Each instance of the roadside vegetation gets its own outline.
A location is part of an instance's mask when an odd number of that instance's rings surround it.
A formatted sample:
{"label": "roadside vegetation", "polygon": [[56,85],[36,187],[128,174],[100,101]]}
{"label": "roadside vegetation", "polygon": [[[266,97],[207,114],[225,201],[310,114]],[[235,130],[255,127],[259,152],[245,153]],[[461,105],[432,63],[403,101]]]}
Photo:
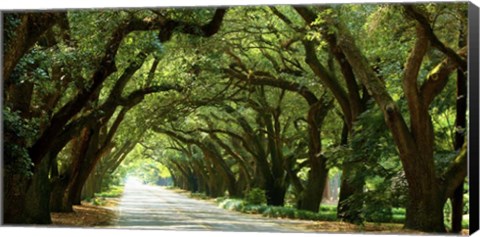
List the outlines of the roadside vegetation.
{"label": "roadside vegetation", "polygon": [[[332,221],[336,222],[340,221],[337,216],[337,205],[333,204],[323,204],[318,212],[314,212],[298,209],[291,205],[280,207],[267,205],[264,191],[259,189],[255,189],[247,193],[244,199],[221,197],[213,199],[202,193],[194,193],[181,191],[181,193],[187,193],[188,196],[195,199],[206,200],[213,200],[220,207],[231,211],[235,211],[248,214],[258,214],[265,217],[276,218],[282,218],[317,221]],[[365,225],[366,223],[383,224],[393,223],[400,224],[405,223],[405,208],[392,208],[387,212],[381,212],[373,213],[373,215],[366,217],[365,222],[360,225]],[[465,216],[462,225],[462,229],[468,229],[469,221],[468,216]],[[449,211],[448,208],[445,208],[444,215],[448,221]],[[448,222],[444,223],[448,226]]]}

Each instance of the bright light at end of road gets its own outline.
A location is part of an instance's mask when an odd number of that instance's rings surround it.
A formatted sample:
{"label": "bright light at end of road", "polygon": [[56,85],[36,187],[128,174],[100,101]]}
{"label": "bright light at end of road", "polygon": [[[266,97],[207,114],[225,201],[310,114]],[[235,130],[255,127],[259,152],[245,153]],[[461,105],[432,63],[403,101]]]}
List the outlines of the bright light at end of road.
{"label": "bright light at end of road", "polygon": [[139,178],[135,177],[127,177],[126,182],[125,180],[125,185],[128,186],[139,186],[143,185],[141,180]]}

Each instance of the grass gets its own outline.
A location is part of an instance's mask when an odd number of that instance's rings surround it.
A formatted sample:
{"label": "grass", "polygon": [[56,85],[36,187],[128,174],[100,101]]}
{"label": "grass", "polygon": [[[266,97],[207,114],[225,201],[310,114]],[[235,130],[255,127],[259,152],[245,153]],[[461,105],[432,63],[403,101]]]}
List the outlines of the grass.
{"label": "grass", "polygon": [[104,192],[98,193],[95,194],[95,197],[106,198],[114,198],[119,197],[123,194],[123,190],[124,190],[123,186],[111,186],[108,190]]}
{"label": "grass", "polygon": [[122,196],[124,188],[122,187],[124,186],[111,186],[108,190],[100,193],[95,193],[93,198],[86,199],[86,201],[96,206],[104,206],[108,203],[107,198],[118,198]]}

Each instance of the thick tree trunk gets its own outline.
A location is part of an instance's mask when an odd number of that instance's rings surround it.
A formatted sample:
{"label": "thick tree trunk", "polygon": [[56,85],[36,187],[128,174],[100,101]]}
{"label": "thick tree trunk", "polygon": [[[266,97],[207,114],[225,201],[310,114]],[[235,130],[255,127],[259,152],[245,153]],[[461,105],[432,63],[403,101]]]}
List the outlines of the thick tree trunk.
{"label": "thick tree trunk", "polygon": [[341,185],[338,204],[337,211],[337,217],[342,220],[352,223],[360,223],[363,221],[361,215],[361,208],[364,202],[358,197],[354,197],[357,195],[363,193],[364,183],[363,178],[357,177],[356,172],[360,169],[358,162],[344,162],[342,172],[341,181]]}
{"label": "thick tree trunk", "polygon": [[8,93],[6,93],[7,98],[6,99],[5,104],[10,106],[14,110],[18,110],[21,114],[22,118],[30,119],[32,116],[31,108],[32,99],[34,88],[34,83],[32,82],[27,81],[20,83],[11,85],[8,89]]}
{"label": "thick tree trunk", "polygon": [[453,195],[451,198],[452,210],[452,214],[451,219],[452,217],[451,224],[452,232],[455,233],[460,233],[462,229],[463,209],[463,191],[464,193],[463,182],[462,184],[458,186],[455,190]]}
{"label": "thick tree trunk", "polygon": [[26,193],[25,204],[24,202],[26,215],[25,218],[25,222],[31,224],[51,224],[50,207],[49,207],[51,187],[50,181],[48,176],[50,169],[50,159],[44,159],[39,165],[36,169],[37,169],[32,178],[32,181]]}
{"label": "thick tree trunk", "polygon": [[265,192],[266,190],[267,203],[268,205],[277,206],[283,206],[285,202],[285,198],[286,190],[285,186],[277,183],[273,183],[273,184],[267,186]]}
{"label": "thick tree trunk", "polygon": [[246,172],[240,172],[239,175],[236,187],[236,192],[235,196],[231,196],[231,197],[238,198],[243,198],[245,193],[244,194],[245,190],[251,190],[250,183],[250,178]]}
{"label": "thick tree trunk", "polygon": [[79,162],[79,166],[73,180],[69,187],[69,197],[72,201],[74,205],[81,205],[81,192],[85,183],[103,154],[103,146],[99,145],[100,137],[100,130],[90,132],[94,132],[88,142],[88,151],[84,154],[80,154],[81,157]]}
{"label": "thick tree trunk", "polygon": [[[342,172],[340,186],[340,192],[338,195],[339,199],[337,209],[337,217],[338,219],[352,223],[357,223],[362,221],[361,216],[361,212],[358,207],[359,203],[354,201],[360,201],[354,199],[353,195],[359,194],[363,192],[363,187],[364,181],[355,179],[354,174],[355,170],[360,167],[355,167],[355,163],[345,161],[342,166]],[[349,132],[348,125],[344,123],[342,131],[341,140],[341,144],[346,146],[348,143],[348,138]]]}
{"label": "thick tree trunk", "polygon": [[328,170],[324,161],[323,160],[315,162],[316,164],[311,165],[311,169],[308,175],[308,182],[305,189],[303,193],[301,202],[300,209],[304,210],[308,210],[314,212],[318,212],[323,195],[323,192],[327,178],[328,174]]}
{"label": "thick tree trunk", "polygon": [[67,195],[67,190],[69,182],[68,176],[63,176],[54,181],[51,194],[50,197],[51,197],[50,202],[50,210],[53,212],[73,212],[72,203],[68,198]]}
{"label": "thick tree trunk", "polygon": [[321,125],[329,110],[331,103],[327,105],[323,98],[321,100],[310,106],[307,118],[307,120],[309,127],[309,162],[310,170],[308,176],[307,184],[303,191],[300,203],[300,209],[318,212],[322,199],[326,181],[329,171],[326,166],[326,157],[321,155],[322,151],[321,136],[320,132],[321,130]]}
{"label": "thick tree trunk", "polygon": [[3,182],[4,186],[3,207],[3,224],[26,224],[25,217],[26,216],[25,209],[25,204],[24,206],[26,195],[25,195],[28,185],[31,181],[31,177],[29,177],[25,174],[22,174],[15,171],[12,168],[4,166],[3,169]]}
{"label": "thick tree trunk", "polygon": [[[421,188],[414,184],[413,185],[409,182],[409,199],[406,210],[406,217],[405,228],[430,232],[442,233],[446,231],[444,224],[444,220],[443,209],[446,199],[439,194],[439,191],[434,188],[436,184],[427,188]],[[421,177],[419,176],[418,178],[420,182]]]}
{"label": "thick tree trunk", "polygon": [[[219,186],[219,181],[214,173],[209,173],[208,178],[209,176],[208,188],[209,186],[209,196],[213,198],[215,198],[221,196],[222,196],[221,189],[220,184]],[[214,169],[209,169],[212,170]]]}
{"label": "thick tree trunk", "polygon": [[101,192],[103,175],[104,174],[96,173],[100,171],[93,171],[89,176],[86,181],[81,193],[81,200],[89,199],[93,198],[95,193],[97,193]]}

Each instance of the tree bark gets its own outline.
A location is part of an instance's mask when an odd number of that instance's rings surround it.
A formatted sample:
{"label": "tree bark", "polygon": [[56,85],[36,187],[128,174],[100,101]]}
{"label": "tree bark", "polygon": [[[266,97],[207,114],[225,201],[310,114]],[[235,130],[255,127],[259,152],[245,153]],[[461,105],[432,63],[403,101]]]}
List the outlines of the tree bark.
{"label": "tree bark", "polygon": [[37,169],[32,178],[32,180],[26,193],[25,204],[24,202],[25,208],[26,218],[25,222],[32,224],[51,224],[51,220],[49,202],[50,198],[51,186],[50,181],[48,176],[50,171],[51,159],[45,159],[38,165]]}
{"label": "tree bark", "polygon": [[306,186],[302,194],[300,209],[318,212],[323,195],[323,190],[325,189],[325,185],[329,170],[326,166],[326,157],[322,156],[321,131],[321,126],[330,108],[331,104],[325,104],[324,98],[311,106],[308,113],[307,120],[309,127],[309,163],[310,169]]}
{"label": "tree bark", "polygon": [[62,177],[58,177],[53,183],[52,185],[52,189],[50,197],[50,211],[53,212],[69,212],[73,211],[72,206],[72,202],[69,202],[67,195],[67,190],[69,182],[68,175],[63,176],[62,174]]}

